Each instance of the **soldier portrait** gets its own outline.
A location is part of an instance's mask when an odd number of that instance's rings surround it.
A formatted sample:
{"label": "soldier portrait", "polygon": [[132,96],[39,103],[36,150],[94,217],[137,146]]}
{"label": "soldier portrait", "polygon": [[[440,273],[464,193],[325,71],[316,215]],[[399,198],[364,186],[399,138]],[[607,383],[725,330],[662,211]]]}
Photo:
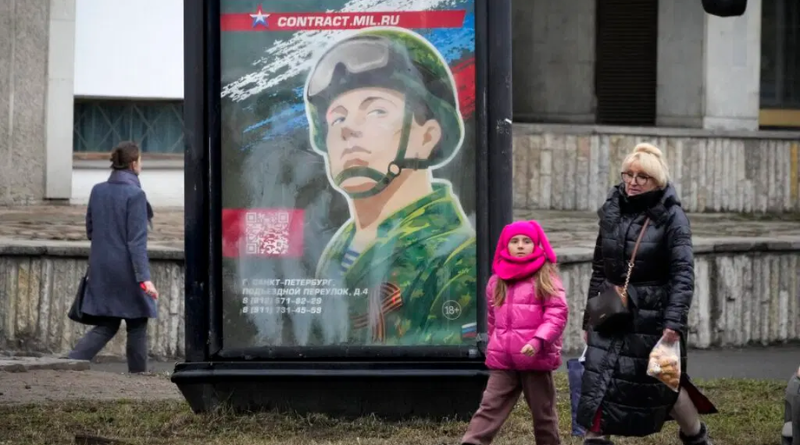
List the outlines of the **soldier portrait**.
{"label": "soldier portrait", "polygon": [[457,345],[474,341],[476,274],[476,234],[448,180],[435,178],[435,170],[448,164],[462,146],[465,130],[455,82],[450,67],[437,49],[419,34],[402,28],[381,27],[364,29],[335,42],[324,50],[311,69],[303,92],[311,146],[324,160],[329,183],[347,202],[350,216],[326,245],[317,266],[316,277],[333,280],[337,286],[350,290],[347,296],[326,299],[322,317],[341,317],[343,323],[320,323],[324,344],[351,343],[370,345]]}
{"label": "soldier portrait", "polygon": [[479,190],[476,185],[480,144],[478,72],[481,64],[476,54],[476,8],[474,0],[298,0],[257,4],[243,0],[227,0],[220,4],[220,155],[222,286],[222,335],[225,348],[268,348],[271,354],[293,356],[301,348],[313,348],[314,354],[384,354],[396,347],[412,352],[411,346],[474,350],[478,342],[476,235]]}

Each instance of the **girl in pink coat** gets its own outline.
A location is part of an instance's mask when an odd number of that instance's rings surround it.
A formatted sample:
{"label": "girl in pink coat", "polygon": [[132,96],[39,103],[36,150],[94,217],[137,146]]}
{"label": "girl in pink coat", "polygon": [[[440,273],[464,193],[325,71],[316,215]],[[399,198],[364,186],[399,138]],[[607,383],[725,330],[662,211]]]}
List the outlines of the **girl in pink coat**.
{"label": "girl in pink coat", "polygon": [[552,374],[561,364],[562,335],[568,319],[568,308],[562,284],[556,268],[556,256],[539,224],[534,221],[521,221],[506,226],[502,232],[495,253],[493,268],[494,275],[490,279],[487,288],[489,342],[487,348],[486,365],[491,371],[480,407],[473,417],[461,444],[489,445],[509,415],[522,392],[532,413],[536,445],[560,445],[555,390]]}

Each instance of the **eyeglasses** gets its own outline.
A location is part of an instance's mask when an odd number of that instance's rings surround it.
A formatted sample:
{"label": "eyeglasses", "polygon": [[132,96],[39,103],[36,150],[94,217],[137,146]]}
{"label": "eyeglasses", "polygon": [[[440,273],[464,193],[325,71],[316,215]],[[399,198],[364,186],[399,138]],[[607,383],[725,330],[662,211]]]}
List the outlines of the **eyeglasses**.
{"label": "eyeglasses", "polygon": [[634,181],[636,185],[642,186],[648,183],[652,178],[649,176],[636,173],[626,172],[622,172],[621,176],[624,183],[628,184]]}

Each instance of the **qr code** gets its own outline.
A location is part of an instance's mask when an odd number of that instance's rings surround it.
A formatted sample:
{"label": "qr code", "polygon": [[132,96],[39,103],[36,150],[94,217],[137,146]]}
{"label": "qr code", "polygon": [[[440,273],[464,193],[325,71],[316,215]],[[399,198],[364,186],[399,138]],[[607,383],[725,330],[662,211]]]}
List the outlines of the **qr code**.
{"label": "qr code", "polygon": [[245,222],[245,233],[246,253],[252,255],[285,255],[289,253],[290,243],[290,217],[288,212],[276,211],[278,212],[247,212]]}

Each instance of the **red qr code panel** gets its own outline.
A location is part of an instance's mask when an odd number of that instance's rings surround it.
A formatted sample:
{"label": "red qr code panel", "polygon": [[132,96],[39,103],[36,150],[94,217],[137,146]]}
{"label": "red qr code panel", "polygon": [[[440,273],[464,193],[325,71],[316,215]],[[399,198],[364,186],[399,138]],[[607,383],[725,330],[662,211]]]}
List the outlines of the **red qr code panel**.
{"label": "red qr code panel", "polygon": [[228,257],[254,256],[259,257],[301,257],[303,250],[303,211],[296,209],[223,209],[223,256]]}

